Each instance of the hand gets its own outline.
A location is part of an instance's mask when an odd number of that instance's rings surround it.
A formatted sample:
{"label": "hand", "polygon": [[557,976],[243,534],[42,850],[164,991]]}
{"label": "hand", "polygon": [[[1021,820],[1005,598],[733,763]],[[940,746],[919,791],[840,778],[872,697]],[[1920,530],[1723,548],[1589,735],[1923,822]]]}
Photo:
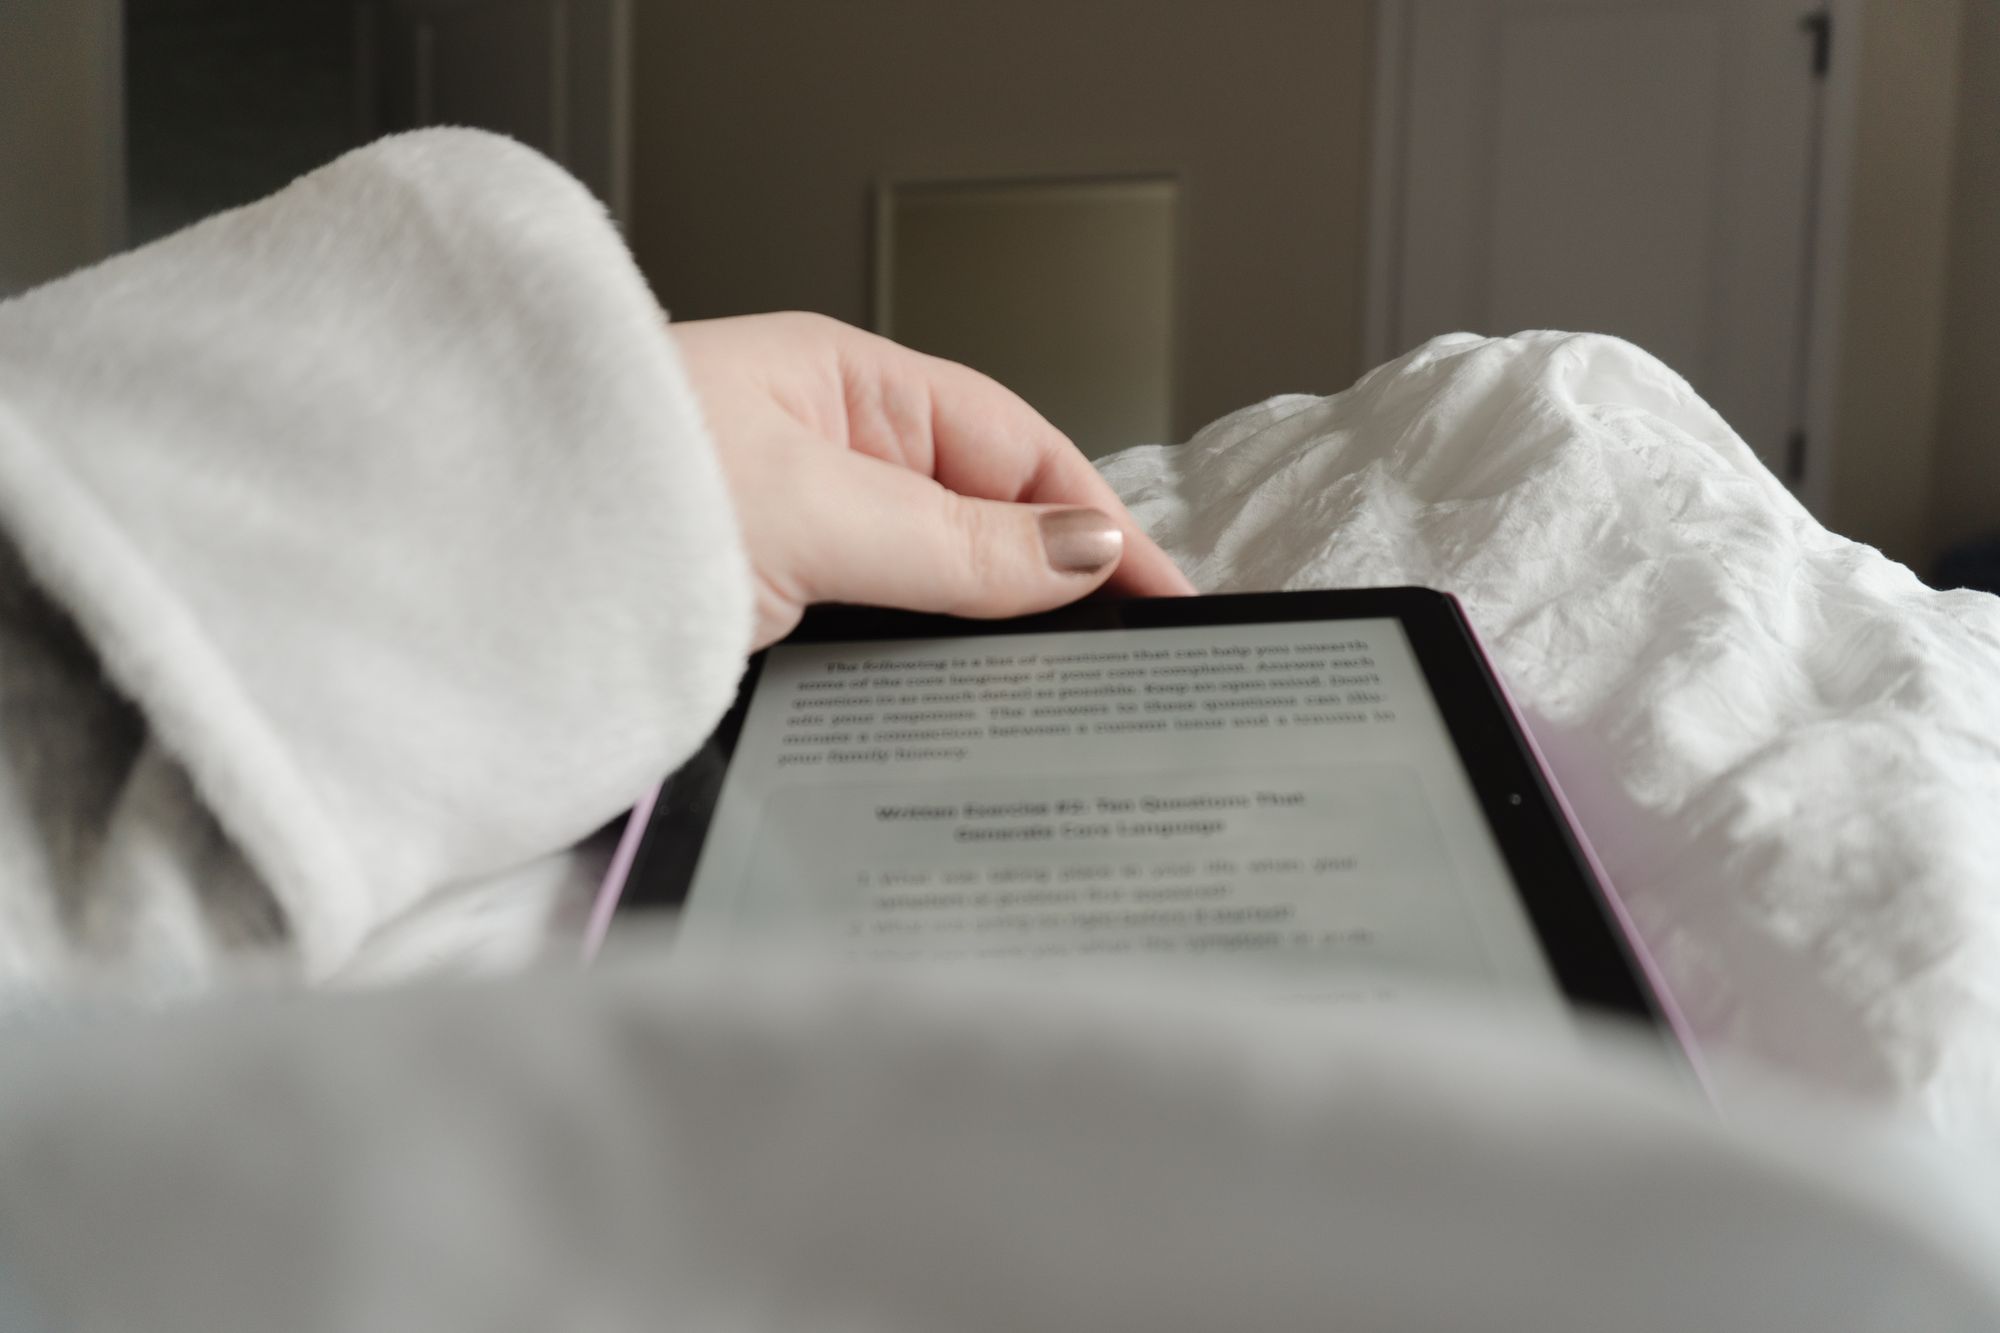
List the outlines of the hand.
{"label": "hand", "polygon": [[758,648],[784,637],[812,602],[840,601],[979,617],[1021,615],[1071,602],[1109,581],[1132,595],[1188,595],[1195,588],[1150,539],[1076,447],[1017,396],[981,374],[820,316],[778,313],[670,326],[721,457],[756,581]]}

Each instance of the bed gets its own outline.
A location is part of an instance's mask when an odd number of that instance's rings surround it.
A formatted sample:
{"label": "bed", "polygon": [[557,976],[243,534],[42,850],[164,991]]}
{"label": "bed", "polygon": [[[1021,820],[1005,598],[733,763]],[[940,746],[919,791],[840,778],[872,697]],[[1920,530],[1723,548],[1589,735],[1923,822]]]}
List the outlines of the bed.
{"label": "bed", "polygon": [[1101,464],[1120,494],[1205,590],[1418,583],[1456,592],[1485,637],[1614,884],[1708,1050],[1919,1116],[1940,1129],[1983,1137],[2000,1128],[2000,597],[1929,589],[1900,564],[1824,529],[1680,377],[1630,344],[1600,336],[1533,333],[1507,338],[1443,337],[1383,367],[1335,397],[1279,397],[1221,419],[1181,446],[1132,448]]}
{"label": "bed", "polygon": [[[1882,554],[1826,531],[1678,375],[1630,344],[1601,336],[1531,333],[1508,338],[1444,337],[1377,369],[1341,395],[1276,397],[1216,421],[1183,445],[1130,448],[1100,464],[1125,501],[1206,591],[1418,583],[1456,592],[1485,638],[1597,853],[1725,1086],[1735,1069],[1884,1107],[1957,1137],[2000,1134],[2000,597],[1933,590]],[[404,975],[456,957],[503,961],[552,914],[510,892],[452,898],[360,962],[356,974]],[[555,911],[554,947],[572,956],[591,898],[588,888]]]}
{"label": "bed", "polygon": [[[287,998],[188,1015],[170,1042],[144,1016],[92,1016],[86,1043],[28,1024],[8,1035],[0,1257],[37,1285],[0,1283],[0,1320],[30,1290],[81,1327],[325,1327],[563,1323],[962,1328],[1105,1325],[1383,1328],[1993,1328],[1996,1215],[1990,1154],[1776,1100],[1735,1123],[1606,1049],[1601,1061],[1463,1009],[1327,1022],[1302,1010],[1228,1013],[1179,991],[1077,1005],[1078,995],[988,978],[897,984],[782,967],[710,971],[699,961],[661,977],[656,967],[319,1004]],[[1130,449],[1103,464],[1121,494],[1207,589],[1420,582],[1456,591],[1480,627],[1623,899],[1708,1048],[1972,1140],[2000,1127],[2000,696],[2000,598],[1928,590],[1898,565],[1823,530],[1679,378],[1632,347],[1607,338],[1539,334],[1435,341],[1332,398],[1277,398],[1218,421],[1183,446]],[[531,918],[517,878],[505,902],[465,894],[376,955],[383,969],[480,951]]]}

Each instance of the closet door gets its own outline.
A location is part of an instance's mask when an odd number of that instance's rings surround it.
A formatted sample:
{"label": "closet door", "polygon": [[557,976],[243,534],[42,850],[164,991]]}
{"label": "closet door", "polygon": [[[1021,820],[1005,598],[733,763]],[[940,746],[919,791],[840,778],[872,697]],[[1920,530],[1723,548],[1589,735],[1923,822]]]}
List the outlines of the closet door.
{"label": "closet door", "polygon": [[371,56],[369,79],[383,130],[441,124],[476,126],[510,135],[560,161],[595,191],[621,221],[629,218],[630,67],[629,62],[630,0],[379,0],[366,17],[364,44]]}
{"label": "closet door", "polygon": [[1371,337],[1379,354],[1391,356],[1441,332],[1554,328],[1613,333],[1638,343],[1684,374],[1777,472],[1795,482],[1804,464],[1825,74],[1831,21],[1808,0],[1399,0],[1385,6],[1381,153]]}

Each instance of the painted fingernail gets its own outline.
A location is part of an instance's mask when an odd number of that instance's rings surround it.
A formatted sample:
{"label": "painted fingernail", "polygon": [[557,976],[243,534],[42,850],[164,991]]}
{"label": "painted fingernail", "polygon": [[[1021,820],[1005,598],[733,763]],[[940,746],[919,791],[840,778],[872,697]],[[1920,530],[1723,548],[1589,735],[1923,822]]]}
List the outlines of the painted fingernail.
{"label": "painted fingernail", "polygon": [[1124,534],[1112,518],[1099,511],[1087,507],[1046,511],[1039,520],[1043,544],[1048,562],[1053,569],[1067,573],[1095,573],[1117,562],[1122,554]]}

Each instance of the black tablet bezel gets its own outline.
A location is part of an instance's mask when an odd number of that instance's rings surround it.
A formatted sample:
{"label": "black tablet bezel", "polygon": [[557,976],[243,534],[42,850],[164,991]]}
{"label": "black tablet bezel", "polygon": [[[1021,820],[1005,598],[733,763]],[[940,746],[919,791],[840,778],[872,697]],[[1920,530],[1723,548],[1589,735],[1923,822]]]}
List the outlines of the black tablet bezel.
{"label": "black tablet bezel", "polygon": [[[1144,599],[1091,599],[1043,614],[998,622],[843,606],[814,607],[784,643],[794,644],[1394,618],[1403,626],[1557,982],[1572,1002],[1665,1029],[1670,1024],[1606,886],[1594,870],[1459,605],[1450,595],[1423,588],[1402,587]],[[714,807],[766,658],[759,652],[746,669],[736,701],[709,740],[662,788],[624,887],[619,908],[678,907],[691,886]]]}

